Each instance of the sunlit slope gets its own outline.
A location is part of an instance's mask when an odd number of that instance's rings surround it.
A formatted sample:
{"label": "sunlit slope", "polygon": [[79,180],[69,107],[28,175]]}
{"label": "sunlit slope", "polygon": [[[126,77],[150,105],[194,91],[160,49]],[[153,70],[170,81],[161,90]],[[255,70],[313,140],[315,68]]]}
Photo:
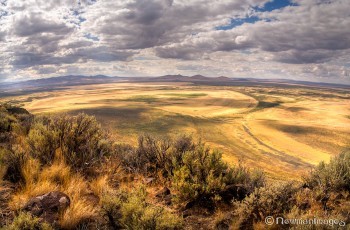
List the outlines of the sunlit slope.
{"label": "sunlit slope", "polygon": [[73,113],[84,112],[95,115],[104,126],[109,128],[118,141],[123,142],[136,143],[138,134],[147,133],[158,135],[162,137],[183,134],[191,134],[207,142],[211,145],[223,150],[225,159],[230,163],[241,161],[249,166],[262,168],[273,178],[281,179],[290,178],[298,178],[313,165],[323,160],[328,161],[330,156],[337,153],[350,144],[350,102],[348,92],[341,92],[299,88],[278,88],[206,86],[197,86],[180,83],[145,84],[137,83],[121,83],[117,84],[82,86],[73,87],[53,92],[43,92],[11,99],[23,102],[28,110],[35,114],[68,112]]}

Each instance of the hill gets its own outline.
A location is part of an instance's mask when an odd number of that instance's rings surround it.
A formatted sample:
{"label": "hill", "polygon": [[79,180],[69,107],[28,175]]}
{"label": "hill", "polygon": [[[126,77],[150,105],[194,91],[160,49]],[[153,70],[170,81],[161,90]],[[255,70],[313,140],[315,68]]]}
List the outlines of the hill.
{"label": "hill", "polygon": [[223,76],[217,77],[208,77],[201,75],[186,76],[178,74],[179,75],[167,75],[156,77],[123,77],[99,75],[92,76],[72,75],[38,79],[18,82],[6,83],[0,83],[0,97],[13,96],[44,91],[53,91],[61,89],[65,87],[72,86],[102,84],[125,82],[185,82],[203,85],[232,86],[272,86],[297,87],[326,88],[350,90],[350,85],[333,84],[314,82],[300,81],[281,79],[266,79],[244,78],[231,78]]}

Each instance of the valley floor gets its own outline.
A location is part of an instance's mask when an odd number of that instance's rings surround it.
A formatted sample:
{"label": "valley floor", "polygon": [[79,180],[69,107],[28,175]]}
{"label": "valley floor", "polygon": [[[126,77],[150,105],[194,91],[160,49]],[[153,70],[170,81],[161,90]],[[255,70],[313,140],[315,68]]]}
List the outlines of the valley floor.
{"label": "valley floor", "polygon": [[294,179],[298,180],[315,165],[321,161],[329,161],[330,157],[338,153],[350,144],[350,92],[330,89],[305,88],[296,86],[292,87],[220,86],[196,85],[189,83],[166,83],[121,83],[101,84],[82,86],[66,87],[56,91],[42,92],[1,99],[3,101],[9,101],[23,104],[25,108],[33,114],[54,113],[63,113],[76,114],[82,112],[95,116],[114,136],[120,142],[135,143],[140,134],[148,133],[162,137],[167,136],[171,137],[184,134],[193,136],[204,141],[210,145],[223,151],[225,160],[231,164],[240,162],[250,167],[263,169],[271,179],[284,180]]}

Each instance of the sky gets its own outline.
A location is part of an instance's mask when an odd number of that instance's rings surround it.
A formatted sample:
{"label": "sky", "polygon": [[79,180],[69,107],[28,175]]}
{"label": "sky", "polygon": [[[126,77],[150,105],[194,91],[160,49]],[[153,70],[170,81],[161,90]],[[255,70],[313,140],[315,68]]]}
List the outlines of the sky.
{"label": "sky", "polygon": [[200,74],[210,77],[225,76],[230,77],[287,79],[350,84],[350,0],[164,0],[4,0],[0,0],[0,83],[4,82],[69,75],[103,75],[128,77],[137,76],[158,76],[170,74],[192,75]]}

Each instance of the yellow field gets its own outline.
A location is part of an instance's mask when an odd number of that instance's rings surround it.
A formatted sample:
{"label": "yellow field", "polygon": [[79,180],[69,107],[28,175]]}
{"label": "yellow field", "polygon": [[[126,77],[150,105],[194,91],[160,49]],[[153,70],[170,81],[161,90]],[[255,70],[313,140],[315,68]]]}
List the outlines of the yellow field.
{"label": "yellow field", "polygon": [[67,112],[74,114],[82,111],[96,116],[101,123],[113,133],[117,140],[121,142],[136,143],[138,134],[149,133],[162,137],[183,134],[190,134],[207,142],[210,146],[221,149],[224,153],[224,159],[231,164],[240,161],[249,166],[264,169],[272,179],[300,179],[302,174],[310,169],[314,165],[323,160],[328,161],[330,157],[350,145],[350,92],[332,90],[295,87],[274,88],[270,87],[199,86],[182,83],[114,83],[112,84],[67,87],[61,90],[48,92],[43,92],[3,99],[10,100],[23,103],[24,107],[34,114]]}

